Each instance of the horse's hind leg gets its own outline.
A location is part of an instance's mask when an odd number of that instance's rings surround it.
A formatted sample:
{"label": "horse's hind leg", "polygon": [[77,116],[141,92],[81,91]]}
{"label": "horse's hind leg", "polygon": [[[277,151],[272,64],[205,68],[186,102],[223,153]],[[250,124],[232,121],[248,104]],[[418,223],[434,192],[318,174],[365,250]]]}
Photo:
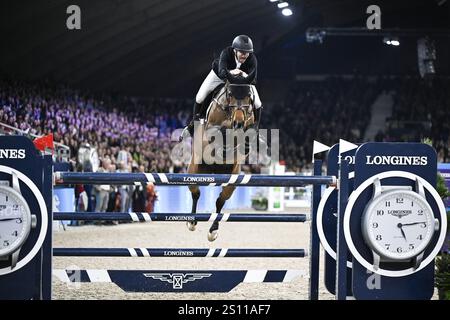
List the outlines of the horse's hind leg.
{"label": "horse's hind leg", "polygon": [[[189,189],[191,193],[192,199],[192,206],[191,213],[194,214],[196,213],[197,208],[197,204],[200,197],[200,190],[198,186],[189,186]],[[193,222],[187,222],[187,226],[190,231],[194,231],[196,228],[197,222],[195,221],[191,221]]]}
{"label": "horse's hind leg", "polygon": [[[234,186],[227,186],[223,187],[221,192],[217,200],[216,201],[216,213],[220,213],[226,201],[227,200],[231,197],[236,187]],[[215,221],[211,226],[209,230],[208,236],[208,240],[210,241],[214,241],[218,236],[219,222]]]}

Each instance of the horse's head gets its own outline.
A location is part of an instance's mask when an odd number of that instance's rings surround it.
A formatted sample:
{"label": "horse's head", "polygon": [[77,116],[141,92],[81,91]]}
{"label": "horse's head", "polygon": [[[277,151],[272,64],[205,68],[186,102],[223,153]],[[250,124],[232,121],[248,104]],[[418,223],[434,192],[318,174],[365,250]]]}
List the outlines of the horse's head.
{"label": "horse's head", "polygon": [[251,116],[252,108],[252,95],[251,86],[247,84],[227,84],[226,89],[228,101],[228,107],[232,108],[231,119],[233,129],[245,129],[246,123]]}

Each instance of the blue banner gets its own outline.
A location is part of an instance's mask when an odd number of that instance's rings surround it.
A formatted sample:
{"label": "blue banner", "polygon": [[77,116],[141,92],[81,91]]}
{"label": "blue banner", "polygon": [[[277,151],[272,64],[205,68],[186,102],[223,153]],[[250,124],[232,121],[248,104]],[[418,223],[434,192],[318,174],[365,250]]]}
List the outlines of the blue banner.
{"label": "blue banner", "polygon": [[[450,163],[438,163],[438,170],[440,174],[444,177],[446,186],[450,191]],[[445,198],[444,201],[448,212],[450,209],[450,197]]]}
{"label": "blue banner", "polygon": [[[74,188],[54,188],[53,193],[53,211],[56,212],[74,212],[76,211],[75,204],[75,197]],[[71,221],[61,221],[61,223],[67,224]]]}
{"label": "blue banner", "polygon": [[[158,194],[158,200],[155,204],[154,212],[159,213],[187,213],[191,212],[192,202],[191,194],[188,187],[172,186],[165,186],[161,187],[155,187]],[[238,209],[247,209],[251,208],[251,196],[256,188],[250,187],[241,188],[237,187],[230,199],[226,201],[225,205],[223,210]],[[200,189],[201,194],[197,208],[197,212],[215,212],[215,207],[216,201],[222,189],[221,187],[201,186]]]}

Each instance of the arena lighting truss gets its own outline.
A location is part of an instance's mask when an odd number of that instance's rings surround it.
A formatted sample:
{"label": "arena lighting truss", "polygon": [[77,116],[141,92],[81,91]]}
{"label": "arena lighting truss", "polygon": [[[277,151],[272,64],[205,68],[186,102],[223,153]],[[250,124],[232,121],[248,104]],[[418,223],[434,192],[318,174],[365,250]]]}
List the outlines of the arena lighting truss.
{"label": "arena lighting truss", "polygon": [[370,30],[366,28],[323,28],[311,27],[306,30],[306,39],[308,43],[316,42],[323,43],[326,36],[349,36],[380,37],[382,40],[386,37],[413,37],[417,38],[429,36],[433,37],[433,38],[450,37],[450,29],[396,29],[398,28],[375,30]]}
{"label": "arena lighting truss", "polygon": [[427,78],[433,76],[436,72],[434,64],[436,60],[436,50],[434,40],[440,38],[450,38],[450,29],[400,29],[396,28],[392,29],[370,30],[366,28],[313,28],[315,27],[306,29],[306,40],[311,43],[316,42],[323,43],[325,37],[330,36],[351,36],[374,37],[380,37],[385,44],[396,46],[400,46],[400,37],[409,37],[417,39],[418,62],[419,72],[422,78]]}

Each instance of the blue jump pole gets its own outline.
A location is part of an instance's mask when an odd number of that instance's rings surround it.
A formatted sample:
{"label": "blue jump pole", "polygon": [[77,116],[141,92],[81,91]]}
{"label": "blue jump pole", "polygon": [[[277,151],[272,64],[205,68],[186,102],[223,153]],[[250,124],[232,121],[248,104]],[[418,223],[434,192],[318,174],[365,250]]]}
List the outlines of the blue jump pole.
{"label": "blue jump pole", "polygon": [[123,212],[58,212],[54,214],[53,220],[66,220],[89,221],[123,221],[146,222],[154,222],[152,221],[170,222],[203,221],[238,222],[304,222],[309,220],[309,215],[303,214],[290,214],[286,213],[268,214],[247,214],[243,213],[227,214],[194,214],[172,213],[159,213],[131,212],[129,213]]}
{"label": "blue jump pole", "polygon": [[149,173],[91,173],[57,172],[54,174],[55,184],[59,185],[76,184],[101,184],[132,185],[138,183],[152,183],[156,185],[198,185],[221,186],[225,185],[248,186],[294,186],[317,185],[334,185],[336,182],[336,177],[332,176],[307,176],[263,175],[239,174],[201,174]]}
{"label": "blue jump pole", "polygon": [[252,258],[259,257],[302,258],[307,256],[305,249],[208,249],[186,248],[53,248],[53,256],[103,257],[238,257],[242,258],[247,257]]}

